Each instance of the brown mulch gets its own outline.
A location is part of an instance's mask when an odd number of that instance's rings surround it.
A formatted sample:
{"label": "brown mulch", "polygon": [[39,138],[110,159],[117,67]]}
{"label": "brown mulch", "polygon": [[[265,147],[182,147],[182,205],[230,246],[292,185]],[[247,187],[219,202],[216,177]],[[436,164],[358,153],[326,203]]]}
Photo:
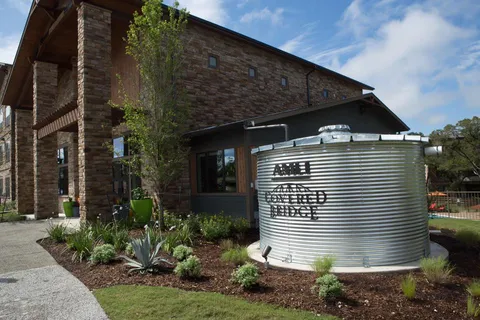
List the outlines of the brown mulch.
{"label": "brown mulch", "polygon": [[[264,269],[262,264],[258,263],[261,271],[260,285],[252,290],[246,291],[230,283],[229,279],[234,267],[219,260],[221,252],[218,245],[201,241],[194,249],[194,254],[200,258],[203,268],[203,278],[195,281],[178,279],[172,272],[149,274],[127,273],[128,269],[120,260],[111,264],[94,266],[87,263],[71,262],[72,252],[66,249],[66,244],[58,244],[49,239],[45,239],[39,242],[59,263],[79,279],[91,290],[121,284],[134,285],[164,286],[196,291],[211,291],[244,298],[251,301],[269,303],[290,308],[302,309],[324,314],[332,314],[344,319],[469,319],[466,314],[467,294],[464,287],[475,277],[480,277],[480,258],[478,249],[467,249],[450,236],[442,235],[431,235],[431,239],[450,250],[450,260],[455,267],[455,273],[447,284],[433,286],[427,282],[420,271],[413,272],[417,282],[417,296],[412,302],[405,299],[400,288],[400,282],[406,273],[348,274],[338,274],[339,279],[344,283],[345,289],[344,297],[331,302],[324,302],[311,292],[310,288],[314,284],[315,276],[312,272],[278,269]],[[258,236],[252,233],[243,241],[244,245],[255,241]]]}

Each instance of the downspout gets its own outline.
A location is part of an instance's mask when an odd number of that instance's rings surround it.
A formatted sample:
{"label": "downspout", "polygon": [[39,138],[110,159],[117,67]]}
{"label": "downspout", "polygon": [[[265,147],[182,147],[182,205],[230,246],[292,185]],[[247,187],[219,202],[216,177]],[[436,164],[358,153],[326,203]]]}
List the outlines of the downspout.
{"label": "downspout", "polygon": [[306,74],[306,79],[307,95],[307,106],[309,106],[311,105],[310,98],[310,93],[309,78],[310,74],[314,72],[316,70],[315,68],[313,69]]}
{"label": "downspout", "polygon": [[289,129],[287,124],[276,124],[259,126],[255,126],[255,124],[252,120],[250,123],[251,127],[250,125],[249,127],[247,123],[244,124],[244,129],[247,130],[269,129],[274,128],[283,128],[285,133],[285,141],[288,141],[289,139]]}

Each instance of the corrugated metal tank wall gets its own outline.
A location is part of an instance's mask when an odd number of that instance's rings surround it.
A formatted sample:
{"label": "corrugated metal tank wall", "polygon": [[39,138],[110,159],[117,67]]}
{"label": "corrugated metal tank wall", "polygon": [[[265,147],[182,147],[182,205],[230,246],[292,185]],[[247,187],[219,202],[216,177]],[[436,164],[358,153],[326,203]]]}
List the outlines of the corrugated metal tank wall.
{"label": "corrugated metal tank wall", "polygon": [[[428,221],[425,186],[425,177],[423,145],[421,141],[362,141],[356,142],[333,143],[301,146],[267,151],[257,153],[260,231],[261,249],[268,245],[272,247],[269,258],[302,264],[311,264],[317,256],[332,255],[336,256],[336,266],[375,266],[399,264],[415,261],[429,254]],[[282,164],[296,164],[299,175],[281,177]]]}

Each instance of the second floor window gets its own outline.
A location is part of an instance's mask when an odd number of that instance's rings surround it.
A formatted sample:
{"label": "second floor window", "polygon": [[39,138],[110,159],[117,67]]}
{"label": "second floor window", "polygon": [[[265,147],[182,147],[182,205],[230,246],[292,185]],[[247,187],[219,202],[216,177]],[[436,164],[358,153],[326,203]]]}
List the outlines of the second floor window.
{"label": "second floor window", "polygon": [[325,99],[329,97],[329,91],[327,89],[323,89],[323,93],[322,94],[323,98],[325,98]]}
{"label": "second floor window", "polygon": [[256,68],[252,67],[249,67],[248,74],[249,72],[249,77],[254,78],[256,78],[257,74],[257,72]]}
{"label": "second floor window", "polygon": [[287,77],[283,77],[282,75],[281,80],[281,86],[284,87],[288,87],[288,79]]}
{"label": "second floor window", "polygon": [[11,153],[10,146],[10,141],[6,141],[8,142],[5,142],[5,162],[8,163],[10,162],[10,157]]}
{"label": "second floor window", "polygon": [[2,108],[4,107],[0,108],[0,128],[3,128],[4,126],[4,108]]}
{"label": "second floor window", "polygon": [[10,106],[7,106],[5,110],[6,110],[5,113],[5,126],[9,126],[11,123],[10,124],[11,114],[11,110]]}
{"label": "second floor window", "polygon": [[208,67],[211,68],[217,68],[218,64],[218,58],[216,56],[212,55],[210,55],[209,58],[208,63]]}

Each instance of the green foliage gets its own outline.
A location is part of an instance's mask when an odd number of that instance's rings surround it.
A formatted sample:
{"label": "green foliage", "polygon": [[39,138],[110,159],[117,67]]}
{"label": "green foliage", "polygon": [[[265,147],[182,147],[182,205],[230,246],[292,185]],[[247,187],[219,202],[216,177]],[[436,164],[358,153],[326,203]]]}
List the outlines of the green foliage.
{"label": "green foliage", "polygon": [[146,229],[147,230],[143,233],[146,235],[147,234],[149,235],[152,246],[156,246],[159,243],[163,241],[163,236],[160,228],[155,227],[151,228],[147,226]]}
{"label": "green foliage", "polygon": [[181,226],[182,226],[184,222],[180,215],[176,215],[176,214],[165,211],[164,216],[164,226],[166,230],[172,230],[177,229]]}
{"label": "green foliage", "polygon": [[135,256],[135,252],[131,243],[128,243],[126,246],[125,250],[125,254],[129,257],[131,258]]}
{"label": "green foliage", "polygon": [[317,292],[320,298],[327,299],[332,299],[341,296],[343,293],[343,285],[334,274],[326,274],[316,279],[315,286],[312,287],[312,291]]}
{"label": "green foliage", "polygon": [[480,315],[480,305],[478,305],[473,297],[469,296],[467,299],[467,314],[468,316],[477,317]]}
{"label": "green foliage", "polygon": [[201,269],[202,269],[200,261],[196,256],[189,256],[186,260],[179,262],[175,268],[174,271],[175,274],[182,278],[200,278],[201,276]]}
{"label": "green foliage", "polygon": [[331,270],[336,260],[337,259],[333,256],[332,255],[328,255],[321,257],[317,257],[312,264],[312,268],[319,277],[324,275],[330,273]]}
{"label": "green foliage", "polygon": [[132,200],[142,200],[148,197],[148,192],[144,189],[140,187],[139,187],[132,189]]}
{"label": "green foliage", "polygon": [[163,251],[170,254],[172,253],[175,247],[182,244],[176,231],[172,232],[171,232],[168,234],[167,235],[163,241],[162,248]]}
{"label": "green foliage", "polygon": [[126,256],[119,256],[127,261],[126,265],[130,267],[129,273],[135,271],[141,271],[139,273],[152,272],[161,267],[161,263],[172,265],[172,263],[167,260],[157,256],[158,253],[162,245],[162,242],[158,243],[155,247],[151,245],[149,234],[147,233],[144,239],[135,239],[131,241],[131,244],[135,253],[135,257],[138,261],[132,259]]}
{"label": "green foliage", "polygon": [[110,244],[102,244],[104,245],[95,246],[91,255],[90,260],[93,264],[101,263],[105,264],[113,260],[116,255],[116,252],[114,246]]}
{"label": "green foliage", "polygon": [[66,225],[62,223],[57,224],[49,220],[49,225],[46,231],[51,239],[58,243],[65,242],[67,235],[67,225]]}
{"label": "green foliage", "polygon": [[218,215],[213,215],[204,217],[200,222],[201,232],[205,239],[209,241],[215,241],[221,239],[228,238],[230,235],[232,224],[232,222],[230,218],[223,215],[222,213]]}
{"label": "green foliage", "polygon": [[235,246],[234,242],[230,239],[224,239],[220,241],[220,248],[222,252],[228,251],[229,250],[235,248]]}
{"label": "green foliage", "polygon": [[246,247],[238,247],[240,246],[233,248],[226,251],[221,255],[221,260],[225,262],[232,263],[235,265],[241,265],[248,261],[249,259],[248,252]]}
{"label": "green foliage", "polygon": [[159,213],[160,227],[164,227],[164,220],[163,197],[169,186],[180,177],[184,169],[184,160],[190,154],[185,134],[189,117],[189,105],[185,87],[181,82],[186,65],[184,61],[184,32],[186,28],[188,13],[185,9],[178,10],[179,3],[175,2],[166,15],[162,6],[162,0],[144,0],[141,13],[135,12],[127,33],[126,42],[126,53],[135,59],[140,74],[141,90],[141,95],[130,95],[123,88],[121,93],[123,100],[120,106],[114,106],[122,109],[124,113],[124,121],[130,133],[127,139],[131,148],[137,151],[127,161],[129,165],[137,175],[148,178],[156,198],[159,202]]}
{"label": "green foliage", "polygon": [[129,235],[128,230],[124,229],[117,229],[114,234],[113,243],[114,248],[117,252],[120,251],[125,250],[129,240]]}
{"label": "green foliage", "polygon": [[186,259],[193,254],[193,249],[184,245],[178,245],[173,251],[173,257],[177,259],[178,261],[182,261]]}
{"label": "green foliage", "polygon": [[233,272],[231,276],[231,281],[234,283],[239,284],[243,287],[247,289],[252,287],[258,283],[259,276],[258,267],[251,263],[245,263],[244,265],[240,266],[235,270]]}
{"label": "green foliage", "polygon": [[407,276],[402,279],[401,286],[402,291],[405,297],[410,300],[415,298],[416,292],[416,281],[412,274],[408,274]]}
{"label": "green foliage", "polygon": [[474,280],[471,284],[467,286],[467,291],[471,296],[476,297],[480,297],[480,281],[478,280]]}
{"label": "green foliage", "polygon": [[[10,212],[8,213],[0,214],[0,223],[3,222],[12,222],[25,221],[27,217],[16,212]],[[2,210],[1,207],[0,210]]]}
{"label": "green foliage", "polygon": [[67,245],[69,249],[76,250],[72,257],[72,260],[79,260],[80,262],[89,257],[94,248],[95,242],[92,231],[90,229],[87,224],[82,224],[80,228],[71,234],[67,236]]}
{"label": "green foliage", "polygon": [[241,237],[243,237],[250,227],[250,224],[248,220],[244,218],[236,218],[238,219],[234,219],[232,226],[233,232],[237,234]]}
{"label": "green foliage", "polygon": [[457,231],[455,235],[457,239],[468,247],[473,247],[479,244],[480,240],[480,233],[470,229],[462,229],[458,231]]}
{"label": "green foliage", "polygon": [[194,245],[195,234],[190,226],[191,225],[184,223],[177,231],[178,241],[182,244],[190,246]]}
{"label": "green foliage", "polygon": [[440,130],[433,131],[430,136],[433,144],[444,146],[443,154],[439,156],[430,156],[425,159],[432,173],[450,180],[451,184],[450,189],[458,189],[464,178],[474,174],[480,177],[480,118],[475,116],[471,119],[466,119],[459,121],[454,125],[449,124]]}
{"label": "green foliage", "polygon": [[436,258],[423,258],[420,263],[420,267],[428,281],[431,283],[444,283],[447,281],[454,269],[452,268],[447,260],[441,257]]}

